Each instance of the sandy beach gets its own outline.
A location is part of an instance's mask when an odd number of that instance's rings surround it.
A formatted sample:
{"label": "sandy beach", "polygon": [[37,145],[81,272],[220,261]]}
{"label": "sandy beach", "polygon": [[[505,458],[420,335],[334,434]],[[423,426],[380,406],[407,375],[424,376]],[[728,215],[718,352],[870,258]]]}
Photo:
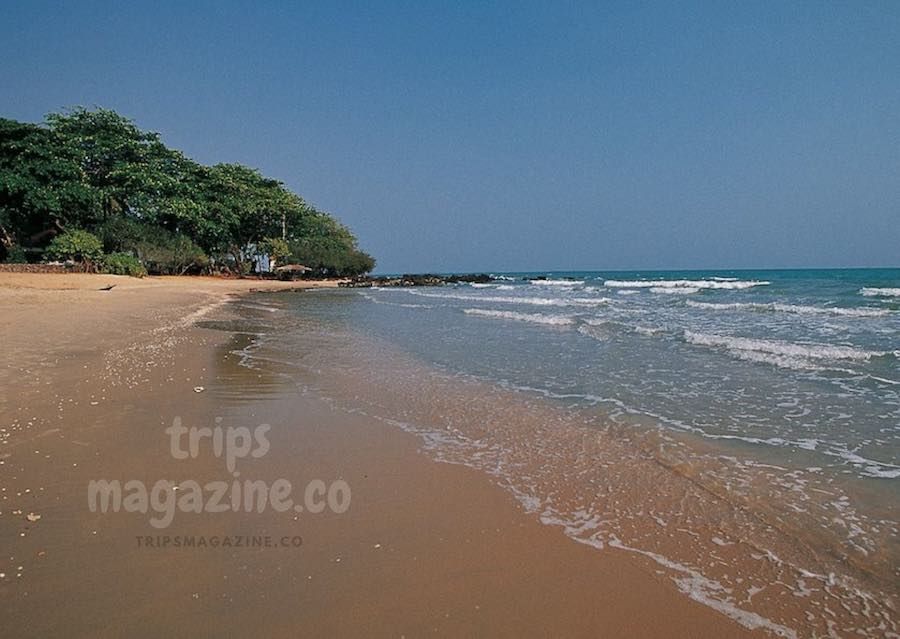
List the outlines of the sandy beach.
{"label": "sandy beach", "polygon": [[[736,637],[751,634],[730,619],[689,599],[647,564],[620,552],[597,552],[523,512],[519,502],[475,469],[435,462],[422,452],[420,438],[360,414],[348,414],[297,390],[277,377],[239,365],[246,336],[203,326],[204,321],[228,322],[230,301],[253,301],[252,289],[285,290],[284,295],[307,284],[195,278],[129,279],[115,276],[0,274],[1,342],[5,345],[0,373],[0,536],[3,540],[0,584],[5,632],[18,637],[75,636],[406,636]],[[166,529],[150,525],[151,512],[90,512],[86,496],[91,480],[231,480],[235,477],[207,446],[196,459],[174,459],[165,430],[178,417],[185,426],[271,426],[266,456],[239,460],[237,472],[267,482],[286,477],[298,488],[315,480],[347,482],[353,493],[347,512],[274,512],[178,513]],[[273,538],[275,547],[175,547],[175,537],[201,539]],[[280,539],[303,541],[278,547]]]}
{"label": "sandy beach", "polygon": [[7,3],[0,31],[0,368],[0,637],[471,637],[900,639],[900,267],[898,263],[899,117],[900,3],[650,3],[262,3],[68,3]]}

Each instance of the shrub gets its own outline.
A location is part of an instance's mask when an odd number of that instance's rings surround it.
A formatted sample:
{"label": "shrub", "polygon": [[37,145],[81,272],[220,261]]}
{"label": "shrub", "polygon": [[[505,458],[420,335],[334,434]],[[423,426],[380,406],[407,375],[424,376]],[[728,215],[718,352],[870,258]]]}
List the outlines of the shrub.
{"label": "shrub", "polygon": [[135,219],[118,215],[108,219],[101,224],[91,228],[92,232],[98,236],[103,245],[104,252],[108,253],[134,251],[137,244],[156,233],[157,228],[150,226]]}
{"label": "shrub", "polygon": [[107,255],[102,258],[102,272],[109,274],[124,275],[135,277],[143,277],[148,274],[144,266],[134,255],[124,252],[116,252]]}
{"label": "shrub", "polygon": [[5,257],[4,262],[11,264],[23,264],[27,263],[26,251],[20,246],[14,244],[8,251]]}
{"label": "shrub", "polygon": [[141,242],[134,248],[142,260],[147,266],[149,271],[155,274],[167,274],[182,275],[186,273],[199,273],[209,265],[209,259],[203,251],[191,240],[187,236],[171,234],[167,232],[159,232],[150,240]]}
{"label": "shrub", "polygon": [[86,268],[91,268],[94,262],[103,257],[101,241],[94,235],[84,230],[71,230],[55,237],[47,248],[46,255],[52,259],[72,260],[85,265]]}

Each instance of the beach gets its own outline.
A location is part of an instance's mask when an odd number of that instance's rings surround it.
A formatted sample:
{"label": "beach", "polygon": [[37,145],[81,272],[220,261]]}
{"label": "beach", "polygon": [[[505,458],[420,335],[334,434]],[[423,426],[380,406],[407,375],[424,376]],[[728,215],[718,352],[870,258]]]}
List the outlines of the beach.
{"label": "beach", "polygon": [[[436,461],[434,438],[337,401],[366,375],[354,373],[366,360],[344,361],[345,353],[335,353],[344,373],[329,375],[331,395],[300,375],[286,375],[275,351],[268,366],[254,342],[258,324],[273,325],[267,306],[303,304],[303,284],[198,278],[150,278],[139,280],[110,276],[0,274],[3,362],[0,382],[2,503],[0,525],[4,551],[0,565],[4,626],[11,636],[264,636],[598,636],[673,637],[766,635],[770,630],[758,624],[757,631],[686,595],[646,557],[575,542],[560,526],[546,525],[493,476],[473,466]],[[166,430],[177,419],[187,427],[269,427],[266,455],[238,460],[238,476],[273,482],[286,477],[296,486],[343,481],[353,492],[346,512],[179,512],[165,529],[152,526],[153,512],[91,512],[87,498],[90,481],[231,481],[238,478],[206,444],[195,458],[175,459]],[[301,326],[313,340],[322,332],[312,324]],[[515,429],[498,414],[496,426]],[[272,547],[254,542],[270,537]]]}
{"label": "beach", "polygon": [[130,3],[9,4],[0,23],[0,117],[0,637],[468,637],[900,639],[900,268],[898,248],[900,3],[548,3],[218,4]]}

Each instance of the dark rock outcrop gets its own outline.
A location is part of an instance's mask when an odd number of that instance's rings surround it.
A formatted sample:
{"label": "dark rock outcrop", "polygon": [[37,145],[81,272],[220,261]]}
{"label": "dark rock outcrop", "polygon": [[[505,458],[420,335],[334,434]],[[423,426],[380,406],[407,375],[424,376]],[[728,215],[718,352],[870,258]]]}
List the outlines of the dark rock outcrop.
{"label": "dark rock outcrop", "polygon": [[433,286],[442,286],[446,284],[469,283],[487,283],[495,280],[491,275],[483,274],[449,275],[425,274],[405,274],[401,276],[367,276],[354,278],[346,282],[342,282],[338,286],[350,288],[365,288],[374,286],[383,287],[410,287]]}

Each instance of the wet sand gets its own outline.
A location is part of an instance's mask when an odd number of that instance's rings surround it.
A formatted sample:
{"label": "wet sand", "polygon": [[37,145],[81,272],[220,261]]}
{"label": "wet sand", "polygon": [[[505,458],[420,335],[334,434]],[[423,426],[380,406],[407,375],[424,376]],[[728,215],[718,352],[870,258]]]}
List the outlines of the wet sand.
{"label": "wet sand", "polygon": [[[237,354],[247,337],[194,326],[195,320],[227,318],[226,301],[253,288],[292,288],[295,284],[186,278],[131,279],[108,276],[0,275],[0,341],[4,346],[0,376],[0,594],[4,634],[18,637],[75,636],[407,636],[737,637],[751,634],[726,617],[681,595],[669,581],[627,555],[596,551],[525,514],[516,500],[477,470],[435,462],[421,452],[419,438],[365,416],[338,411],[276,378],[238,365]],[[352,504],[346,513],[177,513],[171,526],[161,531],[150,526],[147,513],[90,513],[87,504],[87,484],[98,479],[229,481],[234,477],[207,447],[197,459],[174,460],[164,430],[178,416],[185,426],[250,426],[271,423],[267,455],[237,462],[242,477],[269,481],[286,477],[298,491],[313,479],[346,481],[352,490]],[[137,545],[162,536],[303,538],[300,546],[264,548],[162,548]],[[109,293],[95,290],[110,283],[117,284]]]}

